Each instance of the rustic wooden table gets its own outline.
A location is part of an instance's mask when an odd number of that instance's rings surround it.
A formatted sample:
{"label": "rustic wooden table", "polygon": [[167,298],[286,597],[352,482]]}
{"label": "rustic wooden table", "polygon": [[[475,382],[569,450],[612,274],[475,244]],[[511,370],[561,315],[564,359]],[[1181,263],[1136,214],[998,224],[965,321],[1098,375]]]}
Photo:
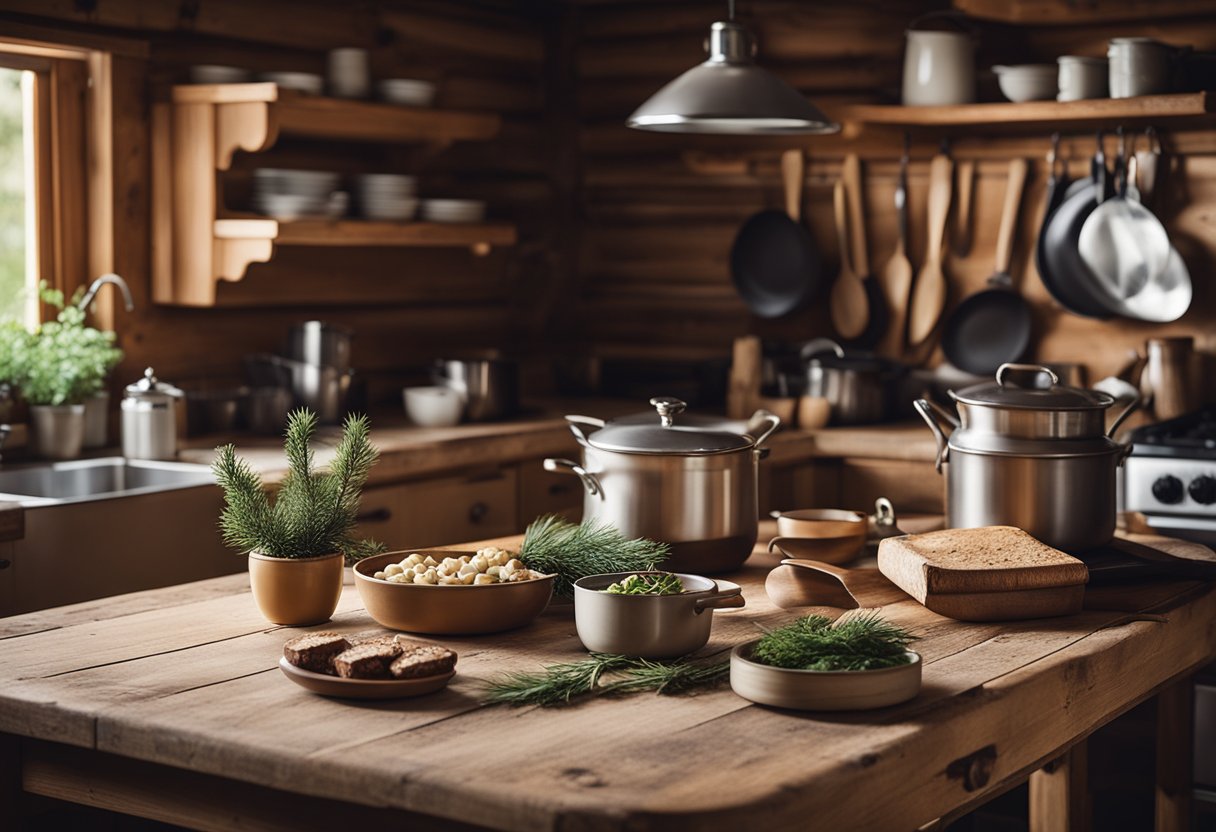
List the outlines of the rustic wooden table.
{"label": "rustic wooden table", "polygon": [[[503,671],[530,669],[583,656],[569,609],[552,609],[526,629],[497,636],[437,639],[459,651],[458,675],[447,690],[425,698],[377,703],[322,699],[292,684],[276,667],[283,642],[300,631],[267,625],[253,606],[243,574],[0,620],[0,813],[13,813],[23,791],[206,829],[328,829],[410,821],[410,829],[599,830],[622,829],[913,829],[952,817],[1031,777],[1033,825],[1044,830],[1084,827],[1083,772],[1076,753],[1089,733],[1158,691],[1183,691],[1173,683],[1216,655],[1216,593],[1200,582],[1159,582],[1132,590],[1092,590],[1087,611],[1069,618],[1002,624],[966,624],[937,617],[911,600],[886,607],[883,614],[917,632],[925,664],[922,694],[905,705],[866,713],[822,714],[788,712],[752,705],[725,687],[693,696],[604,699],[562,709],[508,709],[480,704],[478,682]],[[723,650],[793,616],[768,602],[762,580],[774,560],[758,552],[736,579],[745,586],[747,609],[717,615],[710,650]],[[1159,828],[1184,828],[1185,767],[1160,766]],[[347,633],[376,629],[349,585],[330,627]],[[1186,720],[1166,728],[1184,736]]]}

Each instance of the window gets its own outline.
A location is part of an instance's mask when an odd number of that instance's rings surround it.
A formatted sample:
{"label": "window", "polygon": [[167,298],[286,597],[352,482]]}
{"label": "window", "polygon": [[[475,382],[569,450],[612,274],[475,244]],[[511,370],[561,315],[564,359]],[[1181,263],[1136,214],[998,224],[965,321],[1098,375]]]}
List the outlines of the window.
{"label": "window", "polygon": [[32,289],[37,285],[37,245],[32,236],[34,232],[34,202],[30,197],[34,185],[32,120],[33,109],[34,72],[0,65],[0,321],[22,320],[29,324],[38,312]]}

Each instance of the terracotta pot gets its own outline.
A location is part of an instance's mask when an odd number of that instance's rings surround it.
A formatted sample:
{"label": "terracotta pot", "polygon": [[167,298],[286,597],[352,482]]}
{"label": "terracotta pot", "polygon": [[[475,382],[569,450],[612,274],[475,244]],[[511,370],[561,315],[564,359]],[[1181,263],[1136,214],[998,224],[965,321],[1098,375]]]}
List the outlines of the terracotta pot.
{"label": "terracotta pot", "polygon": [[342,591],[344,559],[341,553],[308,558],[287,558],[271,557],[251,552],[248,557],[250,583],[254,598],[261,613],[270,621],[278,625],[303,626],[322,623],[330,619],[338,603]]}

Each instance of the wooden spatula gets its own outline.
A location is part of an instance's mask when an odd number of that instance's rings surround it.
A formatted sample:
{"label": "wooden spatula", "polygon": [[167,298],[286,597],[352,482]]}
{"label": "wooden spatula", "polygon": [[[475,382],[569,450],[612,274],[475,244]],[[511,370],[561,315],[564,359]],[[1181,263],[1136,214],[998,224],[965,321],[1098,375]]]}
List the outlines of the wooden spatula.
{"label": "wooden spatula", "polygon": [[830,294],[830,309],[832,322],[839,335],[846,339],[858,338],[865,330],[868,322],[868,301],[864,284],[852,263],[845,183],[841,180],[836,183],[834,190],[834,209],[840,253],[841,268]]}
{"label": "wooden spatula", "polygon": [[933,331],[941,317],[946,301],[947,284],[943,268],[943,260],[946,224],[952,195],[953,175],[953,162],[947,154],[940,153],[931,161],[928,203],[928,250],[926,258],[914,283],[910,304],[908,330],[908,342],[913,346],[923,343]]}
{"label": "wooden spatula", "polygon": [[899,176],[895,196],[898,236],[895,251],[883,267],[879,277],[890,311],[890,325],[880,347],[880,352],[891,357],[898,357],[902,354],[906,336],[907,318],[910,292],[914,273],[907,251],[908,225],[907,176],[908,155],[906,151],[901,158]]}

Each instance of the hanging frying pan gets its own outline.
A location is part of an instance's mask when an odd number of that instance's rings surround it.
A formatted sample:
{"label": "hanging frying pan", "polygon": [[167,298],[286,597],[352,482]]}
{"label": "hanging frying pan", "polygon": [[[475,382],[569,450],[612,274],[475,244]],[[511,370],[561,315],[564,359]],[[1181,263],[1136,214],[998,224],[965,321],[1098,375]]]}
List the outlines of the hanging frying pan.
{"label": "hanging frying pan", "polygon": [[788,314],[816,295],[823,285],[822,260],[809,233],[799,220],[800,214],[804,164],[802,150],[789,150],[782,155],[782,174],[787,211],[765,210],[751,216],[740,229],[733,243],[730,256],[732,280],[739,294],[754,314],[760,317],[773,318]]}
{"label": "hanging frying pan", "polygon": [[1010,163],[1004,206],[998,233],[995,272],[988,280],[988,288],[965,299],[945,321],[941,343],[946,358],[957,368],[978,375],[991,375],[1002,365],[1019,361],[1029,346],[1033,319],[1029,305],[1013,286],[1010,268],[1019,208],[1028,168],[1026,160],[1014,158]]}
{"label": "hanging frying pan", "polygon": [[1052,273],[1048,266],[1046,255],[1046,229],[1053,215],[1063,202],[1067,192],[1072,183],[1068,173],[1067,165],[1059,156],[1060,133],[1052,135],[1052,146],[1047,158],[1049,174],[1046,189],[1046,201],[1038,235],[1035,254],[1035,264],[1042,283],[1054,300],[1071,313],[1083,316],[1091,316],[1090,313],[1074,306],[1072,300],[1061,288],[1059,278]]}

